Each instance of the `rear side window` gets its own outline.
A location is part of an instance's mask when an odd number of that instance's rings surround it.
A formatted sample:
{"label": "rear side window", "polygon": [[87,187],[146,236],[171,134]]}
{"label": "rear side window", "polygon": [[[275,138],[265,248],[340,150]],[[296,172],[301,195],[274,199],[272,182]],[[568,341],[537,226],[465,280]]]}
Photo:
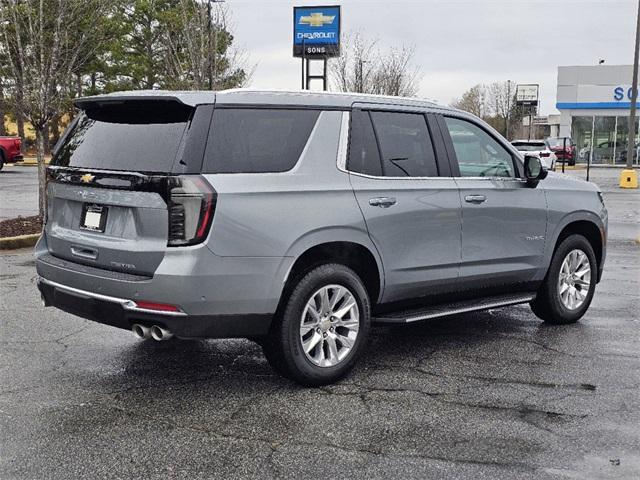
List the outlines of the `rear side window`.
{"label": "rear side window", "polygon": [[297,162],[307,142],[320,113],[316,110],[270,109],[250,109],[218,108],[214,111],[213,120],[206,149],[203,169],[203,173],[251,173],[282,172],[290,170]]}
{"label": "rear side window", "polygon": [[192,108],[178,103],[146,101],[128,101],[121,104],[90,108],[82,113],[57,150],[52,160],[52,165],[113,170],[127,170],[147,172],[171,172],[183,136],[193,112]]}
{"label": "rear side window", "polygon": [[381,152],[383,175],[390,177],[424,177],[439,176],[433,147],[424,115],[420,114],[373,111],[371,115]]}
{"label": "rear side window", "polygon": [[354,172],[375,176],[382,176],[382,172],[380,158],[371,120],[368,112],[355,109],[352,114],[351,121],[350,144],[349,149],[348,170]]}

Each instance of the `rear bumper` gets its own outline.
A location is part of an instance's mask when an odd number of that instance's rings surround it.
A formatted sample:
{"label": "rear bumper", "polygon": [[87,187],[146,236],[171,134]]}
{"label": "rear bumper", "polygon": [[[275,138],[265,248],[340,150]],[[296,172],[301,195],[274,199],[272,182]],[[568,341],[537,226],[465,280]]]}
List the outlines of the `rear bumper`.
{"label": "rear bumper", "polygon": [[[180,338],[219,338],[257,336],[268,332],[279,301],[285,275],[291,263],[290,258],[260,257],[218,257],[205,247],[169,250],[152,277],[115,272],[54,257],[48,251],[45,234],[36,245],[36,268],[39,278],[38,286],[47,304],[81,317],[128,330],[135,323],[164,326]],[[179,306],[180,312],[147,311],[136,307],[136,302],[142,300]]]}
{"label": "rear bumper", "polygon": [[24,159],[23,155],[19,153],[20,154],[11,155],[7,155],[5,159],[5,163],[16,163],[23,160]]}
{"label": "rear bumper", "polygon": [[45,306],[52,306],[71,314],[103,324],[127,330],[137,323],[149,326],[158,325],[170,331],[179,338],[231,338],[266,335],[269,330],[272,316],[268,314],[238,315],[188,315],[184,313],[152,312],[134,308],[135,303],[129,300],[97,294],[51,282],[40,277],[37,284],[42,296]]}

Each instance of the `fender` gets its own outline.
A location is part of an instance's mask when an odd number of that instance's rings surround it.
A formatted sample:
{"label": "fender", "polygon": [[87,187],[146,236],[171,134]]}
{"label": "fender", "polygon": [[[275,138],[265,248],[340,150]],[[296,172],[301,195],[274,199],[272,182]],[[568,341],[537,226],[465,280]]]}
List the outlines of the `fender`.
{"label": "fender", "polygon": [[[547,235],[547,240],[545,246],[543,265],[541,280],[545,277],[550,266],[551,260],[561,233],[569,224],[579,221],[586,221],[594,224],[600,230],[601,234],[606,231],[606,226],[605,221],[598,215],[593,212],[586,210],[579,210],[564,215],[561,219]],[[598,259],[601,267],[605,256],[606,243],[603,243],[602,259]]]}
{"label": "fender", "polygon": [[312,248],[326,243],[339,242],[344,242],[357,244],[367,249],[373,256],[376,262],[377,268],[380,273],[379,298],[381,298],[384,291],[384,280],[385,276],[383,263],[379,252],[370,238],[367,231],[356,227],[346,226],[337,226],[333,227],[319,228],[306,233],[294,241],[287,251],[285,255],[293,259],[289,265],[282,279],[281,285],[284,286],[289,276],[291,270],[297,259],[304,253]]}

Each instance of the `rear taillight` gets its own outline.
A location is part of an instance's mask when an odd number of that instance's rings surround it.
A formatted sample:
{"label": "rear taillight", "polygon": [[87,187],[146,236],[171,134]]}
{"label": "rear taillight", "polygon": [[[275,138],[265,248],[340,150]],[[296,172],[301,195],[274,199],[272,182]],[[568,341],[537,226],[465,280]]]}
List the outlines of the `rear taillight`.
{"label": "rear taillight", "polygon": [[168,239],[168,246],[182,246],[198,244],[205,240],[209,232],[215,211],[216,199],[216,192],[202,176],[180,176],[169,178],[168,213],[169,226]]}
{"label": "rear taillight", "polygon": [[542,157],[549,157],[550,155],[550,153],[548,152],[541,152],[540,155]]}
{"label": "rear taillight", "polygon": [[14,138],[14,144],[18,151],[21,147],[21,140],[20,138],[16,138],[15,140]]}

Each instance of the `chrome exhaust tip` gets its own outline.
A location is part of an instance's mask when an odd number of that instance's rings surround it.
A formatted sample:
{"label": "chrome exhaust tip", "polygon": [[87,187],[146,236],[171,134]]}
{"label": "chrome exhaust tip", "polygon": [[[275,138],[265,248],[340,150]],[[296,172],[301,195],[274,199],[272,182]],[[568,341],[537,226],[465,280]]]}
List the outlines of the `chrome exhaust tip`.
{"label": "chrome exhaust tip", "polygon": [[159,341],[164,341],[169,340],[173,337],[173,333],[159,326],[155,325],[151,327],[151,336],[154,340]]}
{"label": "chrome exhaust tip", "polygon": [[132,332],[137,338],[142,339],[149,339],[151,336],[151,328],[148,327],[140,324],[133,324],[132,327]]}

